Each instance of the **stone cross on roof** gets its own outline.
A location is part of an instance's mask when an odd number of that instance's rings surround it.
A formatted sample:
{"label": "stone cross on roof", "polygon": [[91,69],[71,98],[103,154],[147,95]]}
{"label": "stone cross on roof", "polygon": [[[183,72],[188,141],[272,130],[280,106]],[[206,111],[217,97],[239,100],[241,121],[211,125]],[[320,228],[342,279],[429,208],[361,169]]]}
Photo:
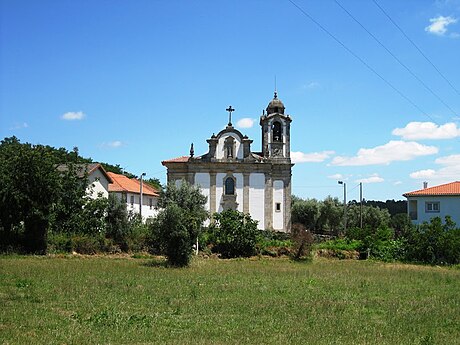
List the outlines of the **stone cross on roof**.
{"label": "stone cross on roof", "polygon": [[229,119],[228,126],[232,126],[231,119],[231,115],[234,110],[235,112],[235,110],[231,105],[225,110],[229,112]]}

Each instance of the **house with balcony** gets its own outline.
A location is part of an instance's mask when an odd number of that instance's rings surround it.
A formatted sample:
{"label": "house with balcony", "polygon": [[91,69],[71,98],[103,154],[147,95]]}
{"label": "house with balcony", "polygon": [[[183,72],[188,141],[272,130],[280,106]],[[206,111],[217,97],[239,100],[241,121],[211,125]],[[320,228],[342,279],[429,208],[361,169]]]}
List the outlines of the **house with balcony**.
{"label": "house with balcony", "polygon": [[460,181],[456,181],[432,187],[428,187],[426,181],[424,184],[424,188],[419,190],[414,191],[403,194],[403,196],[407,198],[407,203],[408,215],[414,224],[420,224],[424,222],[429,222],[432,217],[440,217],[443,221],[446,215],[450,216],[455,223],[460,227]]}

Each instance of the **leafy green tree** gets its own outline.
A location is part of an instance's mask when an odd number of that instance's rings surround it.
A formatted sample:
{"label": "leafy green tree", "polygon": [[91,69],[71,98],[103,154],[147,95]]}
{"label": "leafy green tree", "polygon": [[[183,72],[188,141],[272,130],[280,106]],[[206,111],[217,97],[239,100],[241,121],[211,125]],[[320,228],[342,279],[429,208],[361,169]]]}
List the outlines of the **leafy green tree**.
{"label": "leafy green tree", "polygon": [[292,223],[298,223],[303,224],[307,229],[311,230],[315,230],[317,227],[317,223],[320,216],[320,212],[321,204],[315,199],[306,199],[308,200],[296,199],[292,206]]}
{"label": "leafy green tree", "polygon": [[[58,199],[53,207],[50,230],[54,233],[58,233],[71,234],[81,232],[89,232],[89,229],[86,229],[85,218],[85,204],[89,201],[85,198],[88,181],[86,171],[81,174],[81,170],[84,165],[78,165],[71,161],[64,164],[59,164],[59,175],[57,192],[58,194]],[[74,148],[74,154],[66,159],[77,160],[74,156],[78,151]]]}
{"label": "leafy green tree", "polygon": [[[363,227],[368,227],[375,230],[381,227],[388,227],[390,222],[391,217],[387,209],[381,209],[377,207],[369,206],[363,206]],[[360,219],[361,209],[359,204],[353,204],[347,206],[347,226],[351,228],[356,227],[360,227]]]}
{"label": "leafy green tree", "polygon": [[183,267],[189,265],[191,259],[192,251],[193,237],[191,237],[191,233],[187,219],[186,211],[174,203],[168,203],[165,208],[160,211],[156,219],[154,219],[152,224],[157,238],[161,241],[163,249],[169,263],[173,266]]}
{"label": "leafy green tree", "polygon": [[319,217],[317,221],[317,226],[318,230],[326,230],[333,231],[339,229],[341,223],[343,219],[343,205],[339,202],[338,198],[333,198],[329,195],[320,205],[320,213]]}
{"label": "leafy green tree", "polygon": [[11,236],[12,232],[22,224],[24,229],[24,248],[31,253],[46,253],[46,238],[50,215],[53,206],[58,199],[59,177],[51,154],[41,145],[21,144],[17,138],[13,137],[2,140],[0,146],[0,191],[0,221],[6,238],[14,238],[16,245],[19,241],[19,235]]}
{"label": "leafy green tree", "polygon": [[221,254],[224,258],[243,257],[248,257],[256,254],[256,248],[259,232],[257,228],[257,221],[253,220],[249,214],[245,214],[241,212],[233,210],[228,210],[214,214],[213,218],[214,222],[210,225],[210,231],[212,234],[212,241],[215,245],[213,250]]}
{"label": "leafy green tree", "polygon": [[120,243],[123,239],[126,232],[128,228],[128,214],[126,204],[121,201],[117,196],[113,194],[109,194],[107,209],[106,222],[106,233],[107,237],[114,239],[114,241]]}
{"label": "leafy green tree", "polygon": [[191,185],[183,180],[179,187],[172,183],[168,184],[166,189],[162,190],[160,194],[158,205],[162,209],[156,219],[154,219],[151,226],[152,232],[152,239],[158,242],[153,244],[153,246],[164,250],[170,264],[177,266],[185,266],[189,264],[191,254],[194,243],[201,231],[203,222],[209,216],[204,206],[206,204],[207,198],[201,194],[199,187]]}

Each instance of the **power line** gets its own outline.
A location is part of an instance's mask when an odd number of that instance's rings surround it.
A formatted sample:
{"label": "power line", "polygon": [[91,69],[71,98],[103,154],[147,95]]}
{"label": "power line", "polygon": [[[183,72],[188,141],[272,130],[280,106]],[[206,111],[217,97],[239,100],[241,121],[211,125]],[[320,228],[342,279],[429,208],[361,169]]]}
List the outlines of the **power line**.
{"label": "power line", "polygon": [[429,118],[434,122],[436,121],[426,112],[408,97],[397,88],[390,82],[386,79],[372,67],[359,56],[355,53],[323,26],[317,21],[309,14],[299,6],[292,0],[288,0],[291,4],[295,6],[301,13],[309,19],[322,30],[334,40],[359,61],[372,72],[376,75],[396,92],[409,103],[415,108]]}
{"label": "power line", "polygon": [[387,47],[373,34],[355,17],[337,0],[334,0],[336,4],[344,10],[348,15],[351,18],[359,25],[382,47],[403,67],[420,83],[434,96],[456,116],[457,114],[440,96],[436,93],[422,80]]}
{"label": "power line", "polygon": [[403,35],[418,51],[425,59],[425,60],[431,64],[431,65],[437,72],[450,86],[459,96],[460,94],[460,93],[450,81],[444,75],[437,67],[423,52],[416,44],[404,31],[390,16],[378,3],[376,0],[372,0],[375,4],[382,12],[393,24]]}

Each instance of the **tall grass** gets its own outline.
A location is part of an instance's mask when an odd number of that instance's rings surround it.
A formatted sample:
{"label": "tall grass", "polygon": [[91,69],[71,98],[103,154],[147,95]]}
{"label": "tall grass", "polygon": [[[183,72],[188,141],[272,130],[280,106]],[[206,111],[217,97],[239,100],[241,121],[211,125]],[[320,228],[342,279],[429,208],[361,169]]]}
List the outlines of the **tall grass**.
{"label": "tall grass", "polygon": [[0,342],[6,344],[125,344],[129,343],[174,344],[399,344],[455,344],[460,338],[460,270],[445,268],[357,261],[316,260],[310,263],[293,262],[286,259],[251,259],[237,260],[195,259],[190,268],[180,269],[166,268],[163,261],[143,258],[70,257],[0,257]]}

